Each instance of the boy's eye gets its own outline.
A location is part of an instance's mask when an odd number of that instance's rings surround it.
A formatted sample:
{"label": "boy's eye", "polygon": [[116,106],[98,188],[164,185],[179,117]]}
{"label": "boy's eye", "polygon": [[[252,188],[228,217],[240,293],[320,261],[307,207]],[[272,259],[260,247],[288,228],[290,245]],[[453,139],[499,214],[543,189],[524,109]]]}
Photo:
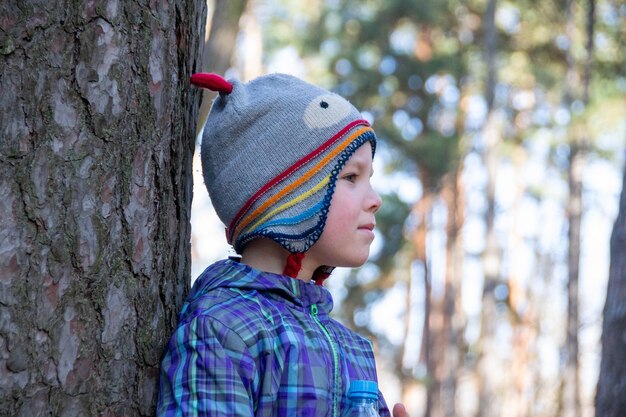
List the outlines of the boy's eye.
{"label": "boy's eye", "polygon": [[355,182],[357,178],[357,175],[355,174],[347,174],[343,176],[343,179],[348,180],[350,182]]}

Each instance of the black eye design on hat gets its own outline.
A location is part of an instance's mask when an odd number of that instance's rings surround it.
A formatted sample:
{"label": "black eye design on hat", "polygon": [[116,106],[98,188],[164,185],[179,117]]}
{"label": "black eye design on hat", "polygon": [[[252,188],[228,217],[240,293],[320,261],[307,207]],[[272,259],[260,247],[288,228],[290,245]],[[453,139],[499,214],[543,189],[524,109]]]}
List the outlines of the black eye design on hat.
{"label": "black eye design on hat", "polygon": [[313,99],[307,106],[304,112],[303,119],[306,125],[310,128],[323,128],[332,126],[342,121],[345,117],[349,115],[352,109],[351,104],[341,97],[335,94],[324,94]]}

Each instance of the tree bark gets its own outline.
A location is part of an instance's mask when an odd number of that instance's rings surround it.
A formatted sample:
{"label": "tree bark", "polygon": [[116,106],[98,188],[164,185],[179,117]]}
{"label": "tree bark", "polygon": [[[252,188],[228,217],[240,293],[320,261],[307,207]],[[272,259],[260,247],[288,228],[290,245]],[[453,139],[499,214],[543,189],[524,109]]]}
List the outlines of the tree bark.
{"label": "tree bark", "polygon": [[624,301],[626,297],[626,169],[624,175],[618,215],[613,228],[610,244],[610,261],[609,276],[606,300],[603,313],[603,324],[601,341],[602,351],[599,377],[595,401],[596,417],[614,417],[626,415],[626,362],[623,357],[626,350],[626,305]]}
{"label": "tree bark", "polygon": [[206,10],[204,2],[131,2],[10,1],[0,3],[0,193],[2,197],[0,204],[0,415],[29,416],[146,416],[154,414],[160,356],[188,288],[190,263],[191,168],[198,94],[189,87],[188,76],[199,68]]}

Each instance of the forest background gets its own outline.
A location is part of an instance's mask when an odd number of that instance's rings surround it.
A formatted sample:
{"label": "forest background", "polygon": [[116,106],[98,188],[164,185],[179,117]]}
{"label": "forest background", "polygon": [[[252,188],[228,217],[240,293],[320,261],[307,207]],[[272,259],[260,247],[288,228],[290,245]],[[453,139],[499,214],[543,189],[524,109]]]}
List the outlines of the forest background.
{"label": "forest background", "polygon": [[[232,2],[208,1],[209,14],[204,69],[247,80],[268,72],[288,72],[340,93],[360,108],[379,136],[374,183],[385,202],[377,218],[377,235],[368,264],[356,271],[337,271],[327,283],[335,297],[335,317],[375,341],[382,389],[389,402],[403,401],[414,416],[593,416],[600,368],[602,321],[609,275],[609,238],[617,214],[622,178],[626,132],[626,4],[616,1],[466,1],[462,2],[315,0],[305,2],[249,0]],[[192,280],[212,261],[228,255],[228,247],[222,242],[223,226],[216,218],[202,184],[198,155],[194,159],[194,199],[192,211]],[[205,60],[218,50],[233,53],[211,63]],[[205,117],[211,97],[206,96],[201,117]]]}
{"label": "forest background", "polygon": [[379,138],[373,183],[383,198],[370,262],[356,271],[338,270],[327,283],[336,300],[335,317],[373,340],[378,358],[381,389],[389,402],[405,401],[413,416],[626,416],[626,194],[623,187],[626,132],[626,5],[623,0],[481,0],[428,2],[424,0],[219,0],[137,1],[11,0],[0,2],[0,417],[154,416],[160,359],[192,280],[213,260],[227,255],[222,227],[212,213],[197,163],[197,134],[213,98],[188,83],[192,72],[210,71],[247,80],[271,71],[290,72],[348,97],[372,124]]}

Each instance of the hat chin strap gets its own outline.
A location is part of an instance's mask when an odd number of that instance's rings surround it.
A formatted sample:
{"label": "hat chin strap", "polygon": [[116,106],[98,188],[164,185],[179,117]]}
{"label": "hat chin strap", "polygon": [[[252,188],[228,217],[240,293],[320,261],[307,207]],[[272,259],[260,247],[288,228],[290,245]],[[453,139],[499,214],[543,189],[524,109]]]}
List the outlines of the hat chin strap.
{"label": "hat chin strap", "polygon": [[324,265],[319,267],[315,270],[312,278],[315,282],[315,284],[321,286],[325,280],[329,277],[334,269],[334,267],[328,266],[324,266]]}
{"label": "hat chin strap", "polygon": [[293,278],[296,278],[302,267],[302,260],[304,257],[304,253],[289,253],[291,254],[287,257],[287,261],[284,270],[282,274]]}
{"label": "hat chin strap", "polygon": [[[294,278],[296,278],[302,267],[302,261],[305,255],[304,253],[290,253],[287,259],[283,274],[284,275]],[[324,281],[328,278],[334,269],[334,267],[324,266],[320,266],[314,271],[312,279],[314,280],[316,285],[322,285]]]}

